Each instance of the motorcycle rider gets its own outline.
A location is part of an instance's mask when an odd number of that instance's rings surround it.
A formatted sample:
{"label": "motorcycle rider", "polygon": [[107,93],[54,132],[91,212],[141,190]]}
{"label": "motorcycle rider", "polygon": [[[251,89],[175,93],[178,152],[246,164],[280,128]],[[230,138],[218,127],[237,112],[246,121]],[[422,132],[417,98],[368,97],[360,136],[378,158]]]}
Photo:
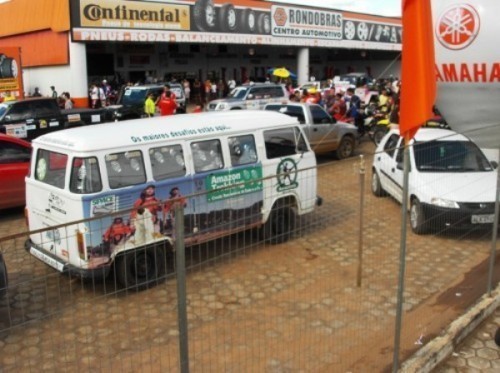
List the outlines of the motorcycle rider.
{"label": "motorcycle rider", "polygon": [[358,133],[362,136],[365,132],[364,123],[363,117],[361,109],[361,99],[354,92],[354,88],[348,88],[346,92],[346,102],[348,102],[348,109],[346,115],[347,118],[351,120],[358,129]]}

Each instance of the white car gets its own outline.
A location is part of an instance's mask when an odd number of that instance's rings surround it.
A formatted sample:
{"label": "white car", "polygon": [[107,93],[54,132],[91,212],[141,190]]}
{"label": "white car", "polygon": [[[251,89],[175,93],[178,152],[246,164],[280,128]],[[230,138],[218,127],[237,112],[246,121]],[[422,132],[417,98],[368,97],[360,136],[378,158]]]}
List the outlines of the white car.
{"label": "white car", "polygon": [[[497,172],[498,163],[488,161],[483,152],[467,137],[450,130],[431,128],[420,128],[411,143],[408,201],[411,228],[417,235],[448,228],[465,228],[490,227],[494,220]],[[374,195],[378,197],[388,194],[401,203],[403,192],[403,140],[399,134],[399,129],[393,128],[387,133],[378,146],[373,160],[371,188]]]}

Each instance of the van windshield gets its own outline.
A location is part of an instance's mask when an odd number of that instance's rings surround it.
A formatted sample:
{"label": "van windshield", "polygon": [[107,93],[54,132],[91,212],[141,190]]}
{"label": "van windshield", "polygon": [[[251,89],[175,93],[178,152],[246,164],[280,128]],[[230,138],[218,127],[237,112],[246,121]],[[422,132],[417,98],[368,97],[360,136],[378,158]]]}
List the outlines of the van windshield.
{"label": "van windshield", "polygon": [[248,87],[237,87],[230,92],[227,97],[229,98],[233,98],[242,99],[244,98],[248,90]]}
{"label": "van windshield", "polygon": [[417,169],[422,172],[473,172],[492,171],[491,166],[482,152],[474,143],[467,141],[434,141],[430,142],[417,142],[414,146],[415,161]]}

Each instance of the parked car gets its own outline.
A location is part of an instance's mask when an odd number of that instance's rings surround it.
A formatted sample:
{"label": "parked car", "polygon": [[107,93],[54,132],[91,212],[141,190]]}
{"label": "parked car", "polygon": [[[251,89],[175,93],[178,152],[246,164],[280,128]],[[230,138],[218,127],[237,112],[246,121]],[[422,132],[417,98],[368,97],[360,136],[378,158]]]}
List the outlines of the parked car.
{"label": "parked car", "polygon": [[[120,91],[115,105],[108,106],[109,116],[114,120],[120,120],[137,119],[145,116],[144,109],[144,103],[149,94],[152,93],[155,100],[160,97],[164,90],[165,84],[148,84],[144,85],[126,87]],[[186,113],[186,100],[183,87],[178,83],[168,83],[171,91],[175,94],[178,107],[176,113]]]}
{"label": "parked car", "polygon": [[283,104],[269,104],[265,106],[265,110],[276,111],[291,116],[296,117],[303,126],[303,129],[307,136],[312,148],[317,154],[333,152],[336,158],[343,159],[350,157],[353,153],[357,143],[357,128],[350,123],[338,122],[325,111],[320,105],[303,103],[296,103],[290,102]]}
{"label": "parked car", "polygon": [[[494,214],[496,193],[497,163],[488,161],[483,152],[467,137],[450,130],[435,128],[420,128],[410,144],[410,165],[408,199],[411,229],[418,234],[449,228],[473,228],[489,226],[494,222]],[[374,195],[378,197],[388,194],[401,203],[403,196],[403,154],[402,139],[397,128],[393,128],[384,137],[377,148],[373,162],[371,188]]]}
{"label": "parked car", "polygon": [[208,111],[239,110],[249,109],[258,110],[262,110],[267,103],[284,103],[288,102],[288,94],[284,85],[280,84],[264,83],[256,83],[258,84],[245,85],[239,86],[233,89],[226,98],[214,100],[210,101],[208,105]]}
{"label": "parked car", "polygon": [[96,124],[106,121],[106,114],[104,109],[97,109],[79,108],[75,109],[61,110],[55,98],[40,97],[20,100],[4,102],[0,104],[0,132],[30,141],[39,136],[53,131],[85,125]]}
{"label": "parked car", "polygon": [[28,173],[31,155],[31,144],[28,142],[9,135],[0,134],[0,209],[22,206],[25,204],[25,177]]}

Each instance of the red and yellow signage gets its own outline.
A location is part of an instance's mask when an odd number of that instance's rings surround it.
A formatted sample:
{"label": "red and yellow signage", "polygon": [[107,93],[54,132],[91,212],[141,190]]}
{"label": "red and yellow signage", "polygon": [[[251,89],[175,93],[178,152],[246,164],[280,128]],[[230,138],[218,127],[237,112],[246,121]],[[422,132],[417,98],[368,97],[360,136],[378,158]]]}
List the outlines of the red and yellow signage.
{"label": "red and yellow signage", "polygon": [[20,53],[20,49],[17,47],[2,47],[0,50],[0,93],[2,100],[7,99],[14,99],[24,98],[24,93],[23,89],[21,68]]}

